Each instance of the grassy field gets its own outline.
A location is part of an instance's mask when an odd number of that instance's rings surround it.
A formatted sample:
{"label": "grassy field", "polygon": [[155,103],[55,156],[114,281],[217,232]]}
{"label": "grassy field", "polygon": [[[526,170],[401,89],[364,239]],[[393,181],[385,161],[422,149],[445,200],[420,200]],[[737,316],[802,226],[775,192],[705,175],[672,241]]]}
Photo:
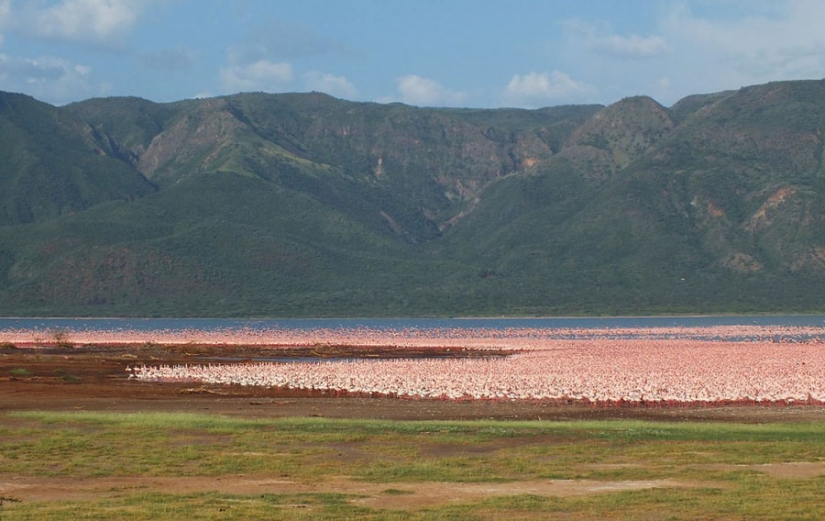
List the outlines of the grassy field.
{"label": "grassy field", "polygon": [[491,519],[820,519],[825,482],[825,425],[818,423],[738,424],[724,423],[664,423],[633,421],[520,422],[488,421],[399,422],[310,418],[256,420],[215,415],[171,413],[71,413],[31,412],[0,415],[0,520],[27,519]]}

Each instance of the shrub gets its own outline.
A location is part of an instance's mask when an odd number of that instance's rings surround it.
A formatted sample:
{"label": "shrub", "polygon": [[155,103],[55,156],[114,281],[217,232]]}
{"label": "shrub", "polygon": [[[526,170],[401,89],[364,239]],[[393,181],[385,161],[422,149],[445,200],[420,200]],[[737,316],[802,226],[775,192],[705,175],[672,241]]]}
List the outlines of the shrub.
{"label": "shrub", "polygon": [[68,331],[60,329],[54,329],[51,333],[55,346],[59,348],[69,349],[74,347],[74,345],[69,339],[69,335]]}

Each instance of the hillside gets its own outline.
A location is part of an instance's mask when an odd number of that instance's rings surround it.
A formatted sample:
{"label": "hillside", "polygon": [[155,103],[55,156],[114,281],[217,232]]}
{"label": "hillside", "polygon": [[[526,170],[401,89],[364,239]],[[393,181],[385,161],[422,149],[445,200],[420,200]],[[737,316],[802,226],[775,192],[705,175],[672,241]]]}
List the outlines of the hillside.
{"label": "hillside", "polygon": [[44,220],[79,211],[109,200],[141,197],[154,191],[154,187],[141,175],[122,162],[107,155],[98,135],[84,122],[71,117],[62,110],[37,101],[27,96],[0,92],[0,148],[3,152],[3,165],[0,177],[0,225],[12,225]]}
{"label": "hillside", "polygon": [[432,109],[343,101],[321,94],[247,94],[163,104],[132,98],[95,99],[57,108],[20,95],[0,94],[0,136],[7,165],[0,174],[0,315],[265,316],[394,316],[538,314],[595,314],[822,311],[825,286],[825,189],[821,132],[825,119],[825,81],[771,83],[723,93],[691,96],[668,108],[647,97],[628,98],[608,106],[568,106],[531,110]]}

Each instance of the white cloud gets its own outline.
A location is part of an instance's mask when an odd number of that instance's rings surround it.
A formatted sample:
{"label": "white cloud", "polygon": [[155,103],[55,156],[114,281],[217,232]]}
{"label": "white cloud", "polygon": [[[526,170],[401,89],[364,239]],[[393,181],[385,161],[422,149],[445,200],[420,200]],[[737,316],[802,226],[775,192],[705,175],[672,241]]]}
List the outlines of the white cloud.
{"label": "white cloud", "polygon": [[[5,33],[0,35],[0,44],[4,43],[4,35],[25,35],[25,40],[38,39],[114,48],[120,47],[146,8],[156,0],[0,0],[0,29]],[[65,49],[59,49],[40,57],[3,55],[0,61],[0,89],[25,92],[37,98],[51,103],[60,104],[88,97],[108,94],[112,90],[109,83],[94,79],[91,68],[62,57],[54,56]]]}
{"label": "white cloud", "polygon": [[505,89],[505,98],[508,103],[515,106],[533,107],[562,102],[575,102],[594,96],[597,92],[595,87],[586,83],[577,81],[564,72],[554,70],[548,73],[531,72],[524,75],[514,75]]}
{"label": "white cloud", "polygon": [[825,14],[825,3],[820,0],[765,0],[749,2],[732,1],[680,0],[660,3],[653,25],[618,31],[609,22],[594,20],[569,20],[564,22],[563,43],[558,53],[558,67],[577,79],[599,86],[600,101],[606,102],[634,94],[649,94],[666,105],[690,94],[714,92],[773,81],[820,78],[825,77],[825,34],[820,26]]}
{"label": "white cloud", "polygon": [[337,76],[330,74],[324,74],[317,72],[311,72],[306,75],[306,84],[308,89],[323,92],[330,95],[346,99],[352,99],[356,97],[357,91],[354,85],[345,76]]}
{"label": "white cloud", "polygon": [[272,62],[265,60],[260,60],[247,65],[236,65],[222,68],[220,74],[224,91],[231,92],[265,91],[270,92],[280,90],[293,80],[293,72],[291,63],[281,62]]}
{"label": "white cloud", "polygon": [[591,52],[608,56],[613,58],[639,59],[660,56],[669,52],[671,48],[666,38],[660,35],[641,36],[637,34],[623,35],[613,33],[609,24],[603,22],[594,24],[584,22],[580,20],[569,20],[564,24],[567,30],[568,36],[572,41],[572,45],[581,46]]}
{"label": "white cloud", "polygon": [[39,37],[66,41],[116,44],[120,43],[137,21],[148,2],[137,0],[62,0],[55,3],[45,3],[41,1],[28,2],[20,9],[14,9],[8,1],[0,7],[0,16],[5,12],[6,25],[10,25],[15,29]]}
{"label": "white cloud", "polygon": [[109,91],[110,86],[106,84],[96,84],[92,81],[91,68],[80,64],[75,64],[61,58],[49,57],[43,57],[35,59],[25,59],[10,57],[4,54],[0,54],[0,90],[20,92],[24,92],[38,99],[56,104],[61,104],[85,97],[103,95]]}
{"label": "white cloud", "polygon": [[618,57],[635,58],[644,58],[661,55],[669,51],[670,48],[665,39],[659,36],[653,36],[643,37],[633,34],[629,36],[613,35],[598,37],[591,44],[591,48],[596,51],[603,52],[610,55]]}
{"label": "white cloud", "polygon": [[401,77],[397,79],[397,84],[399,99],[403,103],[420,106],[452,106],[461,104],[467,98],[466,93],[450,90],[444,87],[434,80],[412,74]]}
{"label": "white cloud", "polygon": [[739,16],[713,19],[694,14],[687,4],[675,6],[662,21],[662,27],[683,49],[701,57],[707,68],[702,76],[709,79],[716,75],[728,82],[728,87],[738,87],[729,83],[738,81],[744,84],[786,79],[817,78],[825,75],[825,37],[820,24],[825,17],[825,4],[817,0],[788,0],[773,4],[777,9],[755,14],[746,13]]}

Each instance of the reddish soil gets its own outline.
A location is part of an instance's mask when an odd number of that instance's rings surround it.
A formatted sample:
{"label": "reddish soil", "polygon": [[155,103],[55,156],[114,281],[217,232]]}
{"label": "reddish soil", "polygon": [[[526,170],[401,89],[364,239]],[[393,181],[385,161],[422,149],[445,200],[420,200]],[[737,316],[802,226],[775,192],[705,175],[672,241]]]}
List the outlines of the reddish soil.
{"label": "reddish soil", "polygon": [[134,345],[34,348],[0,347],[0,411],[23,410],[98,410],[131,412],[138,411],[196,411],[257,417],[319,416],[335,418],[414,419],[542,419],[546,420],[628,418],[682,421],[693,420],[718,420],[747,422],[825,420],[825,406],[759,406],[679,407],[673,408],[634,406],[608,407],[577,403],[537,402],[412,400],[380,397],[357,397],[337,396],[291,390],[175,383],[153,383],[129,379],[128,366],[212,362],[231,358],[233,362],[266,358],[346,357],[485,356],[505,356],[505,353],[472,351],[453,348],[411,350],[406,347],[403,353],[393,347],[365,347],[329,346],[292,348],[282,346],[275,348],[235,346],[209,346],[188,344],[182,346]]}

